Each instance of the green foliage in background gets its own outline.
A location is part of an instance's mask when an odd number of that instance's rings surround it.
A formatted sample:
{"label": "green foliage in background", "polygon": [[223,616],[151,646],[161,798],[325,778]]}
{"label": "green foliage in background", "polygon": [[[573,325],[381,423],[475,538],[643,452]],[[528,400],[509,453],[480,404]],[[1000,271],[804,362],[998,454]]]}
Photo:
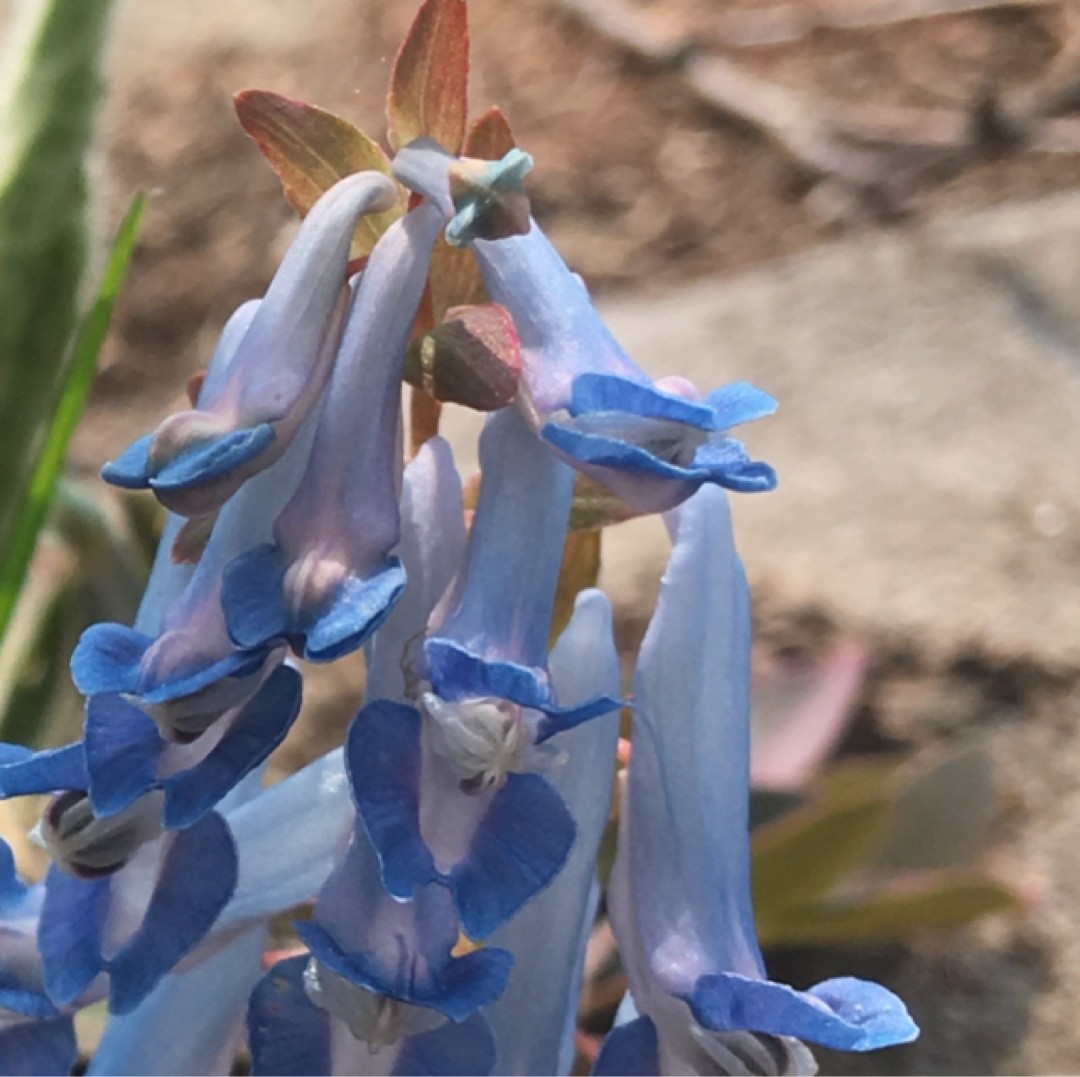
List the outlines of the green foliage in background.
{"label": "green foliage in background", "polygon": [[[135,200],[123,223],[94,295],[87,301],[86,276],[92,253],[88,163],[103,86],[101,62],[113,0],[25,0],[18,6],[0,67],[0,460],[0,659],[0,737],[34,742],[44,716],[42,700],[26,698],[25,689],[41,671],[49,671],[42,683],[55,683],[65,664],[70,604],[63,597],[79,591],[71,569],[48,559],[21,599],[23,624],[12,624],[39,536],[53,502],[71,437],[81,415],[111,314],[134,248],[142,207],[141,197]],[[94,546],[80,546],[79,571],[88,572]],[[70,522],[83,503],[72,495],[62,516]]]}

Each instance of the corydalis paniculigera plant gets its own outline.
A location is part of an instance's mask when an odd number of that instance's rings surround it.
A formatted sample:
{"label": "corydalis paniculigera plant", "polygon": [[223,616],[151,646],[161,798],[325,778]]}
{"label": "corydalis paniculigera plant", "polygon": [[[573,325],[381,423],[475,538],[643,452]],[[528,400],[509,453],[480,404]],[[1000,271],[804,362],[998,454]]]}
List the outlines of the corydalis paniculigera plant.
{"label": "corydalis paniculigera plant", "polygon": [[[237,99],[242,121],[274,165],[304,220],[265,296],[229,321],[195,404],[137,441],[104,470],[114,484],[150,489],[172,514],[136,624],[95,626],[83,636],[71,668],[88,705],[83,740],[44,753],[9,747],[0,754],[0,796],[53,793],[39,833],[56,860],[40,890],[0,877],[0,990],[0,1056],[47,1073],[70,1065],[72,1013],[105,997],[112,1013],[91,1072],[132,1074],[148,1067],[155,1040],[172,1028],[168,1065],[178,1071],[224,1071],[245,1024],[255,1073],[568,1073],[585,946],[600,898],[596,861],[613,789],[621,693],[610,606],[574,553],[591,547],[568,533],[581,474],[604,485],[613,520],[683,504],[687,519],[728,490],[767,491],[775,479],[727,430],[773,411],[770,396],[742,382],[704,396],[678,379],[655,384],[612,339],[585,290],[532,219],[521,182],[530,163],[496,110],[466,128],[467,37],[464,0],[426,0],[395,63],[388,110],[393,158],[342,119],[257,90]],[[780,1037],[795,1068],[810,1064],[798,1036],[863,1051],[913,1034],[901,1005],[881,988],[859,988],[893,1022],[872,1036],[821,1037],[820,1020],[852,1021],[828,988],[792,996],[817,1022],[759,1018],[754,1007],[779,989],[730,940],[753,938],[745,883],[746,783],[725,784],[726,826],[704,833],[679,797],[665,799],[670,849],[659,849],[637,815],[650,810],[639,776],[651,757],[632,763],[613,903],[638,1015],[619,1025],[601,1062],[622,1058],[663,1071],[758,1065]],[[745,593],[706,608],[666,595],[657,619],[685,618],[679,647],[713,672],[700,686],[688,671],[666,688],[654,646],[643,656],[635,722],[640,729],[688,691],[696,706],[679,709],[686,736],[651,740],[658,767],[683,765],[686,737],[722,720],[722,743],[702,735],[700,797],[710,797],[708,764],[747,735]],[[291,656],[331,662],[362,647],[368,660],[368,690],[341,746],[276,786],[263,788],[265,764],[299,713],[302,677]],[[492,412],[481,439],[480,495],[469,527],[450,447],[436,435],[440,399]],[[269,917],[306,900],[315,904],[295,928],[302,947],[261,970]],[[680,533],[673,562],[682,576],[735,557],[721,541],[688,544]],[[415,384],[411,459],[405,467],[402,379]],[[685,1037],[714,1037],[724,1050],[686,1050]],[[680,935],[696,918],[714,930]]]}

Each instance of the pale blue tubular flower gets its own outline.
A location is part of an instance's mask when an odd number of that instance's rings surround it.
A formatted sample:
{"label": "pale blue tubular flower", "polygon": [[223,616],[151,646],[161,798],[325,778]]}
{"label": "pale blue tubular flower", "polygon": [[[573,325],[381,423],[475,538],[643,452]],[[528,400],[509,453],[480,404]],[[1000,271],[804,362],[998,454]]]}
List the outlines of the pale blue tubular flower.
{"label": "pale blue tubular flower", "polygon": [[[602,696],[569,707],[561,704],[551,686],[547,668],[547,649],[568,519],[573,495],[574,473],[536,440],[515,410],[504,409],[488,419],[480,439],[481,488],[462,571],[437,615],[424,646],[425,671],[433,690],[425,702],[438,709],[437,721],[451,733],[447,723],[474,723],[466,712],[504,700],[515,720],[506,732],[516,743],[504,746],[512,753],[503,760],[510,765],[557,732],[619,705],[618,699]],[[525,721],[529,729],[516,720],[523,707],[535,712]],[[494,713],[487,716],[501,729],[507,720]]]}
{"label": "pale blue tubular flower", "polygon": [[[612,921],[639,1018],[617,1027],[609,1036],[597,1073],[766,1073],[782,1069],[792,1054],[785,1037],[843,1050],[866,1051],[914,1040],[918,1031],[900,1000],[878,985],[851,978],[831,979],[802,992],[767,979],[757,941],[751,904],[749,829],[749,737],[750,611],[745,577],[735,551],[727,502],[721,490],[705,487],[680,510],[674,547],[656,610],[642,646],[635,686],[632,761],[621,816],[618,854],[608,897]],[[655,1069],[639,1059],[649,1042],[656,1046]]]}
{"label": "pale blue tubular flower", "polygon": [[111,1016],[88,1072],[113,1077],[144,1074],[230,1074],[244,1035],[249,996],[261,976],[268,918],[312,897],[321,888],[346,844],[354,817],[340,751],[332,752],[276,786],[253,795],[247,788],[238,789],[222,807],[238,852],[237,887],[206,940],[129,1013]]}
{"label": "pale blue tubular flower", "polygon": [[403,183],[434,201],[448,219],[447,239],[458,245],[472,244],[490,297],[511,312],[522,345],[523,377],[519,406],[537,433],[570,464],[601,482],[642,512],[662,511],[677,505],[703,484],[717,484],[736,491],[753,492],[773,489],[776,479],[771,466],[750,457],[742,444],[726,434],[731,428],[772,414],[777,405],[769,395],[743,381],[726,385],[703,397],[686,381],[675,378],[656,383],[626,354],[598,315],[580,279],[572,273],[535,222],[522,220],[526,235],[498,229],[508,204],[520,195],[520,181],[532,165],[529,156],[515,149],[499,162],[458,160],[428,140],[417,140],[398,153],[394,172]]}
{"label": "pale blue tubular flower", "polygon": [[172,415],[154,433],[141,438],[101,472],[106,481],[127,488],[151,488],[166,507],[184,516],[204,515],[223,505],[249,477],[263,470],[281,456],[321,396],[333,364],[346,294],[346,271],[353,232],[361,215],[387,210],[396,200],[396,188],[386,177],[373,171],[348,176],[325,193],[307,215],[243,338],[232,344],[236,353],[227,377],[204,397],[197,409]]}
{"label": "pale blue tubular flower", "polygon": [[[574,1041],[585,951],[600,897],[595,861],[610,809],[619,726],[615,710],[562,735],[560,741],[567,761],[551,773],[550,782],[564,799],[577,825],[577,838],[569,859],[549,887],[530,901],[515,917],[493,934],[490,942],[513,953],[515,961],[505,993],[485,1012],[496,1036],[496,1073],[568,1075],[575,1056]],[[619,662],[613,639],[610,606],[602,592],[593,589],[579,594],[572,620],[558,640],[550,656],[551,676],[562,698],[569,702],[602,695],[615,696],[619,690]]]}
{"label": "pale blue tubular flower", "polygon": [[[108,622],[90,627],[82,636],[72,658],[71,669],[76,687],[88,697],[109,697],[92,708],[91,719],[96,727],[100,711],[102,728],[130,726],[136,719],[124,702],[133,704],[152,718],[165,738],[183,745],[202,737],[225,715],[234,715],[259,692],[285,654],[284,646],[239,647],[230,639],[221,600],[223,570],[231,560],[270,537],[273,522],[299,483],[310,450],[314,427],[313,418],[292,441],[288,451],[270,468],[248,482],[220,512],[202,555],[179,596],[167,602],[174,589],[169,579],[151,588],[133,628]],[[266,745],[278,742],[295,713],[296,689],[291,676],[278,677],[279,691],[258,704],[265,716],[255,725],[266,732]],[[171,543],[176,531],[167,531],[155,570],[169,576]],[[274,716],[265,713],[277,700],[282,704]],[[117,732],[116,739],[123,741],[129,734]]]}
{"label": "pale blue tubular flower", "polygon": [[[364,708],[350,730],[345,751],[355,783],[358,808],[382,865],[383,881],[393,897],[410,899],[426,884],[439,881],[451,890],[465,932],[474,939],[486,938],[556,877],[574,844],[575,822],[559,794],[541,773],[560,763],[563,753],[549,741],[554,734],[619,707],[618,697],[600,694],[563,704],[547,670],[547,645],[574,475],[531,435],[520,418],[509,409],[490,418],[481,439],[482,488],[461,572],[432,619],[440,624],[423,645],[430,692],[415,686],[405,697],[421,706],[379,698]],[[421,635],[423,620],[394,630],[407,640]]]}
{"label": "pale blue tubular flower", "polygon": [[[29,973],[42,983],[43,1004],[20,1010],[48,1042],[57,1036],[52,1020],[107,996],[113,1018],[94,1072],[148,1073],[144,1060],[154,1055],[154,1038],[175,1033],[174,1019],[186,1030],[167,1057],[186,1060],[167,1072],[203,1072],[206,1058],[224,1058],[236,1040],[251,989],[261,973],[261,955],[267,920],[316,895],[345,848],[354,820],[341,751],[332,752],[269,790],[258,792],[259,774],[253,774],[215,811],[187,830],[162,833],[143,799],[126,812],[106,821],[97,820],[70,791],[53,800],[41,826],[43,841],[58,860],[36,894],[38,963]],[[0,793],[18,793],[34,764],[30,759],[20,776],[17,765],[0,766]],[[7,949],[0,949],[0,984],[5,977]],[[36,1043],[37,1033],[26,1029],[25,1043]],[[66,784],[76,784],[74,760]],[[203,970],[203,962],[213,960],[214,973]]]}
{"label": "pale blue tubular flower", "polygon": [[41,959],[37,950],[36,937],[44,889],[41,884],[28,885],[19,878],[12,852],[6,842],[0,840],[0,1076],[5,1077],[53,1077],[67,1077],[75,1063],[77,1050],[72,1016],[56,1007],[46,994]]}
{"label": "pale blue tubular flower", "polygon": [[398,543],[400,530],[398,502],[401,479],[401,382],[409,334],[425,288],[431,250],[441,228],[441,217],[432,205],[423,205],[392,225],[378,242],[356,288],[304,479],[274,525],[274,542],[257,546],[228,565],[222,599],[231,635],[241,648],[259,648],[284,640],[308,660],[330,661],[356,649],[381,623],[405,587],[405,573],[391,551]]}

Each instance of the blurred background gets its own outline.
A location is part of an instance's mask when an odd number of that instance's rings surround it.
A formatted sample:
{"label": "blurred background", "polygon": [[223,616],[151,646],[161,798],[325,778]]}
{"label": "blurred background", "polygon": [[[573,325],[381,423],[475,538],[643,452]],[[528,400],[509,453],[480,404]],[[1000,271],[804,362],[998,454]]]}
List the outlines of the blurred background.
{"label": "blurred background", "polygon": [[[759,913],[773,975],[799,982],[843,972],[879,977],[906,999],[924,1030],[920,1043],[879,1056],[823,1060],[826,1073],[1080,1073],[1080,375],[1080,3],[1046,0],[469,0],[473,44],[472,115],[498,103],[537,164],[529,182],[535,215],[592,290],[620,341],[652,374],[685,373],[706,390],[727,380],[750,379],[781,400],[780,413],[744,432],[753,452],[777,466],[781,487],[769,496],[736,498],[737,529],[754,590],[757,622],[755,752]],[[112,235],[136,189],[149,192],[140,238],[68,467],[137,548],[151,514],[118,507],[92,478],[100,464],[177,407],[233,307],[263,290],[296,222],[277,181],[236,121],[230,95],[245,87],[267,88],[333,110],[381,140],[389,66],[416,7],[414,0],[188,0],[183,4],[121,3],[108,47],[103,122],[93,165],[100,233]],[[660,521],[650,519],[606,530],[601,581],[616,602],[628,664],[648,618],[668,547]],[[363,668],[345,660],[319,679],[277,766],[287,771],[338,741],[362,691]],[[592,948],[581,1047],[587,1058],[621,988],[602,930]],[[473,417],[446,413],[465,473],[475,464]],[[30,583],[63,576],[66,554],[39,546]],[[45,739],[70,738],[78,715],[70,702]],[[138,576],[123,558],[96,582]],[[54,674],[28,663],[19,676],[40,682]],[[79,614],[55,631],[73,639]]]}

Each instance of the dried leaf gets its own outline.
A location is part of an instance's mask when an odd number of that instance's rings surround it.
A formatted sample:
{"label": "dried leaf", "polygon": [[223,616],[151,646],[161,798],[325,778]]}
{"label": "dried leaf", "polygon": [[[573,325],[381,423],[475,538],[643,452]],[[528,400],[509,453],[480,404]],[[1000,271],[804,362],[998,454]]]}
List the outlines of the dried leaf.
{"label": "dried leaf", "polygon": [[520,343],[511,317],[504,307],[490,303],[485,305],[452,308],[443,323],[411,345],[404,378],[411,384],[424,390],[437,401],[455,403],[480,411],[493,411],[510,404],[516,395],[521,373]]}
{"label": "dried leaf", "polygon": [[843,902],[786,906],[778,916],[758,920],[759,934],[763,945],[827,945],[901,941],[926,932],[954,930],[989,914],[1022,911],[1025,904],[1022,893],[982,871],[962,870],[940,870],[920,873],[858,898]]}
{"label": "dried leaf", "polygon": [[465,132],[469,62],[469,35],[465,0],[424,0],[395,59],[387,102],[388,135],[391,147],[396,150],[419,137],[430,137],[452,153],[460,152]]}
{"label": "dried leaf", "polygon": [[[390,160],[378,145],[346,120],[314,106],[267,91],[251,89],[235,94],[234,101],[240,123],[259,148],[281,181],[287,198],[302,217],[307,213],[322,194],[345,176],[361,171],[374,170],[390,176]],[[405,210],[405,199],[403,194],[398,205],[384,213],[365,216],[358,225],[351,252],[353,258],[360,258],[369,253],[379,237]]]}
{"label": "dried leaf", "polygon": [[552,621],[551,642],[555,641],[569,622],[573,612],[575,599],[582,590],[596,585],[601,567],[601,531],[588,531],[568,532],[565,544]]}

